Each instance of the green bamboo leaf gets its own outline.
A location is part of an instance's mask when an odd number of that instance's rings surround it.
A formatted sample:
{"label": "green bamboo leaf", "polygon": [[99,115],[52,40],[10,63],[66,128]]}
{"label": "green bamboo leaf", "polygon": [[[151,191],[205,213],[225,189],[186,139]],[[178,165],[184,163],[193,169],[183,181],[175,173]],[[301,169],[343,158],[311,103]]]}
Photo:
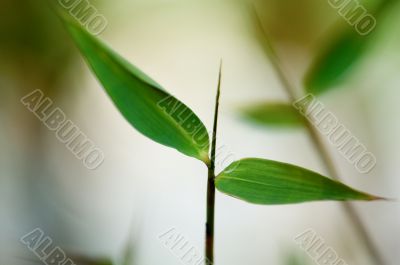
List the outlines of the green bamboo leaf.
{"label": "green bamboo leaf", "polygon": [[283,127],[301,127],[304,123],[304,119],[300,113],[292,106],[288,104],[279,102],[264,102],[266,103],[257,104],[243,109],[242,113],[244,117],[253,122],[270,127],[278,128]]}
{"label": "green bamboo leaf", "polygon": [[94,73],[97,77],[116,106],[129,123],[144,135],[159,143],[176,149],[184,154],[201,160],[208,163],[209,139],[208,132],[203,124],[193,111],[189,109],[186,105],[168,93],[158,84],[136,67],[130,64],[95,37],[91,35],[69,18],[64,15],[60,15],[74,41],[77,45]]}
{"label": "green bamboo leaf", "polygon": [[[348,27],[344,30],[343,30],[332,39],[332,32],[329,32],[328,37],[330,41],[316,56],[306,74],[304,82],[307,93],[319,94],[326,92],[338,86],[346,79],[353,69],[360,61],[366,53],[370,44],[374,39],[376,29],[367,35],[360,35],[353,27]],[[382,0],[376,8],[375,8],[373,13],[376,20],[378,20],[391,4],[397,2],[393,0]]]}
{"label": "green bamboo leaf", "polygon": [[252,158],[248,158],[234,162],[218,175],[215,182],[217,189],[224,193],[251,203],[260,204],[288,204],[305,202],[309,201],[332,200],[342,201],[347,200],[375,200],[381,198],[355,190],[339,182],[332,180],[312,171],[296,166],[284,163],[268,160]]}

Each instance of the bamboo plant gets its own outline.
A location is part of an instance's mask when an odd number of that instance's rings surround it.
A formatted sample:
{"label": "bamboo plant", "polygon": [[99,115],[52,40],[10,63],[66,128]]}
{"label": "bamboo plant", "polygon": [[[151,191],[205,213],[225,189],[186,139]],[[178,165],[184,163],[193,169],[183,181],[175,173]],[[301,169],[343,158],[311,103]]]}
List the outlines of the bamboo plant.
{"label": "bamboo plant", "polygon": [[214,234],[215,194],[216,190],[225,194],[250,203],[265,205],[290,204],[314,201],[331,200],[343,201],[352,200],[360,200],[369,201],[381,198],[355,189],[344,184],[307,169],[286,163],[258,158],[246,158],[234,162],[220,172],[215,172],[215,163],[216,139],[218,123],[218,112],[221,82],[221,69],[220,67],[212,135],[210,136],[206,127],[197,115],[185,104],[169,93],[156,82],[138,68],[128,62],[97,38],[88,33],[70,17],[60,14],[61,19],[94,74],[100,82],[118,110],[133,127],[145,136],[165,146],[173,148],[185,155],[198,160],[203,163],[208,170],[207,183],[207,200],[205,242],[206,264],[214,262]]}

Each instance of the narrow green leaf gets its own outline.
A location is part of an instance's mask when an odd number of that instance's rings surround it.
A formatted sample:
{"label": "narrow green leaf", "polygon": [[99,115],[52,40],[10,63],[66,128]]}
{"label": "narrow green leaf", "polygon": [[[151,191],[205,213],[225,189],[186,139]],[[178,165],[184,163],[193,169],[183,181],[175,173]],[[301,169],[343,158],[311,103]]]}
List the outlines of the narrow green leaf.
{"label": "narrow green leaf", "polygon": [[296,166],[284,163],[268,160],[252,158],[235,161],[216,177],[216,185],[217,189],[224,193],[251,203],[260,204],[288,204],[324,200],[336,200],[340,201],[349,200],[375,200],[380,198],[353,189],[339,182],[332,180],[312,171]]}
{"label": "narrow green leaf", "polygon": [[197,158],[208,163],[209,139],[208,133],[204,125],[194,112],[184,104],[161,88],[162,87],[140,70],[126,61],[99,40],[87,32],[69,18],[62,15],[62,19],[70,34],[93,71],[111,98],[118,109],[131,125],[144,135],[159,143],[176,149],[186,155]]}
{"label": "narrow green leaf", "polygon": [[[347,28],[339,33],[333,34],[330,32],[327,34],[329,41],[325,48],[318,53],[315,58],[306,74],[304,82],[307,93],[319,94],[331,90],[341,84],[347,77],[365,54],[369,45],[374,38],[374,33],[377,29],[373,29],[372,32],[366,35],[361,35],[352,27],[346,24]],[[374,10],[373,15],[376,20],[378,20],[391,4],[397,2],[393,0],[381,0],[379,4]],[[332,39],[332,35],[336,36]]]}
{"label": "narrow green leaf", "polygon": [[242,113],[244,117],[253,122],[263,125],[276,128],[285,127],[301,127],[304,123],[303,118],[299,112],[290,105],[285,103],[277,102],[266,102],[245,108]]}

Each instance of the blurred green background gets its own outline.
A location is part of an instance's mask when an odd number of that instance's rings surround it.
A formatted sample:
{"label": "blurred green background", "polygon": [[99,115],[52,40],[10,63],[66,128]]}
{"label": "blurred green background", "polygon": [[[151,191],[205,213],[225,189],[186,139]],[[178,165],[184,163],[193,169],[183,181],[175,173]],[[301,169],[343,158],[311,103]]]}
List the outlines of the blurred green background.
{"label": "blurred green background", "polygon": [[[122,259],[127,242],[131,242],[132,264],[180,264],[179,260],[158,241],[157,236],[171,227],[177,228],[202,252],[205,214],[206,169],[199,163],[143,137],[123,119],[86,66],[60,22],[45,0],[1,0],[0,5],[0,164],[1,232],[0,265],[40,264],[39,260],[19,242],[19,237],[39,226],[60,246],[74,257]],[[244,157],[261,157],[293,163],[324,173],[324,168],[304,131],[271,129],[244,121],[240,116],[240,108],[269,100],[286,100],[285,94],[260,40],[251,10],[254,6],[276,49],[286,73],[300,92],[308,68],[317,55],[344,31],[353,30],[326,1],[308,0],[218,1],[136,0],[100,1],[90,0],[92,4],[108,19],[108,27],[100,36],[117,51],[190,106],[211,129],[214,97],[220,58],[224,62],[219,138],[219,142],[227,146],[237,159]],[[398,159],[400,155],[399,88],[400,5],[395,1],[379,18],[363,55],[348,71],[345,80],[319,98],[339,119],[377,158],[377,167],[368,174],[360,174],[333,147],[331,152],[344,182],[355,187],[391,198],[396,198],[400,191]],[[373,264],[338,203],[328,202],[269,207],[252,205],[218,194],[216,209],[216,264],[314,264],[310,259],[294,258],[305,253],[294,243],[293,238],[308,228],[316,230],[348,264]],[[87,170],[19,100],[34,89],[41,89],[105,153],[105,162],[95,171]],[[375,242],[388,264],[398,265],[400,238],[400,207],[398,202],[376,202],[372,203],[354,203]],[[363,1],[367,10],[372,10],[380,1]]]}

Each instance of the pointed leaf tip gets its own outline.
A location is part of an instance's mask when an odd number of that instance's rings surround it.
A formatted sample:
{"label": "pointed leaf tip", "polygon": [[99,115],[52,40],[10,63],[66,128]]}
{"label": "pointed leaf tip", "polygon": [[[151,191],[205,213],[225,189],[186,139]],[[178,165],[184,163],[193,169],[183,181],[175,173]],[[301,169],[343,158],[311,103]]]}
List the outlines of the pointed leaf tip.
{"label": "pointed leaf tip", "polygon": [[234,162],[218,175],[216,179],[216,188],[222,192],[237,198],[251,203],[268,205],[279,204],[289,204],[313,201],[330,200],[344,201],[349,200],[363,200],[368,201],[381,199],[379,197],[356,190],[339,182],[330,179],[310,170],[293,165],[285,163],[263,159],[249,158]]}

